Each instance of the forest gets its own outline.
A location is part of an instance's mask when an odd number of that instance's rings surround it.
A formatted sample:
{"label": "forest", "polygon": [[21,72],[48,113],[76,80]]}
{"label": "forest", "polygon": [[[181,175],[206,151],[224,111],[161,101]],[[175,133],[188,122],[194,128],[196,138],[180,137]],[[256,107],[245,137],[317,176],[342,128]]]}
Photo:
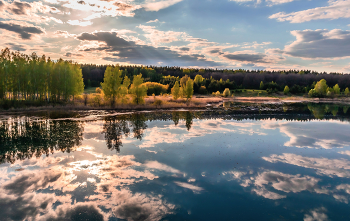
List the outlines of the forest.
{"label": "forest", "polygon": [[[350,74],[318,72],[306,70],[271,71],[255,70],[199,69],[175,67],[104,65],[80,64],[61,59],[52,60],[44,55],[40,57],[35,53],[28,55],[18,52],[12,52],[7,48],[1,50],[0,61],[0,106],[4,108],[32,106],[38,105],[64,103],[82,103],[86,106],[89,102],[98,106],[105,105],[128,104],[133,103],[138,105],[145,103],[146,96],[171,95],[174,101],[180,99],[189,102],[193,94],[223,96],[239,95],[242,91],[251,90],[260,90],[270,94],[278,93],[286,95],[303,95],[311,97],[324,97],[349,96]],[[96,93],[92,97],[84,93],[84,89],[97,87]],[[154,103],[161,105],[163,101],[154,99]]]}

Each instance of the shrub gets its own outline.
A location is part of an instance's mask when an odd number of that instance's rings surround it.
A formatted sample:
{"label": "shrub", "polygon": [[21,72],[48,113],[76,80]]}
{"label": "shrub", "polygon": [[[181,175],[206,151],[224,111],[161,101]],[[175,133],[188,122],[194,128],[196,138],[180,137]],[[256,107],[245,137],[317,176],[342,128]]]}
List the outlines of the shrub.
{"label": "shrub", "polygon": [[142,84],[143,85],[147,87],[147,95],[149,95],[149,96],[153,94],[158,95],[165,93],[167,93],[167,92],[169,85],[164,85],[159,83],[153,82],[147,82]]}
{"label": "shrub", "polygon": [[96,87],[96,93],[101,94],[102,93],[102,89],[98,87],[97,89]]}
{"label": "shrub", "polygon": [[199,94],[207,94],[208,92],[205,86],[201,86],[198,91]]}
{"label": "shrub", "polygon": [[315,89],[311,89],[308,94],[310,98],[311,97],[319,97],[319,95],[316,91]]}
{"label": "shrub", "polygon": [[226,88],[223,93],[224,98],[225,97],[229,97],[231,94],[230,90],[228,89],[230,88]]}
{"label": "shrub", "polygon": [[163,101],[159,99],[156,99],[153,104],[157,106],[161,106],[163,103]]}

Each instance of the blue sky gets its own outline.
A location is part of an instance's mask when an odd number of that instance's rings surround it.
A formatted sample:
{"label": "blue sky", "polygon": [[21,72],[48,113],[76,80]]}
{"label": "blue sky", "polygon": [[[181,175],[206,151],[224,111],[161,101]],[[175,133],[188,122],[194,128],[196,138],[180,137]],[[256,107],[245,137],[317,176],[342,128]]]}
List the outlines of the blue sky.
{"label": "blue sky", "polygon": [[19,1],[0,0],[0,48],[8,47],[28,54],[34,51],[39,55],[45,54],[53,59],[63,58],[82,63],[154,65],[164,66],[201,67],[224,69],[264,69],[268,70],[303,69],[332,72],[350,72],[350,0],[197,0],[65,0]]}

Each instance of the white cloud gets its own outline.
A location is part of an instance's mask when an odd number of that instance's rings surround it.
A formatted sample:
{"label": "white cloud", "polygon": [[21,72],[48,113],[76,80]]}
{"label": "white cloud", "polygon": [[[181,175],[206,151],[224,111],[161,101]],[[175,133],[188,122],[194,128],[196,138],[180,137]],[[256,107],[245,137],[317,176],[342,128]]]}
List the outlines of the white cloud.
{"label": "white cloud", "polygon": [[317,174],[324,175],[331,177],[336,176],[341,177],[345,177],[350,178],[350,161],[343,159],[337,159],[319,158],[307,157],[289,153],[285,153],[281,155],[274,154],[269,157],[263,157],[263,159],[269,162],[273,163],[277,163],[279,162],[294,165],[301,167],[313,169],[317,171]]}
{"label": "white cloud", "polygon": [[345,31],[338,29],[329,30],[325,29],[319,29],[316,30],[291,31],[291,34],[295,36],[296,40],[292,43],[284,48],[284,53],[289,55],[297,57],[310,58],[327,58],[346,57],[350,56],[350,51],[349,53],[350,45],[350,31],[345,29]]}
{"label": "white cloud", "polygon": [[325,213],[328,211],[323,207],[319,208],[317,208],[313,210],[311,210],[309,214],[305,214],[304,219],[304,221],[325,221],[329,220],[327,215]]}
{"label": "white cloud", "polygon": [[296,12],[288,13],[281,12],[274,14],[269,17],[271,19],[276,19],[279,21],[288,21],[292,23],[300,23],[310,21],[312,20],[327,19],[350,18],[350,0],[330,0],[328,1],[329,5],[325,7],[319,7],[311,9]]}
{"label": "white cloud", "polygon": [[[269,6],[271,6],[281,4],[287,3],[295,1],[296,0],[265,0],[264,2]],[[260,4],[264,1],[260,0],[229,0],[231,1],[239,3],[249,3],[253,2],[257,4]]]}
{"label": "white cloud", "polygon": [[90,21],[86,21],[72,20],[68,20],[67,23],[71,25],[84,26],[88,26],[94,24]]}
{"label": "white cloud", "polygon": [[164,171],[176,174],[185,174],[179,170],[176,169],[164,164],[160,163],[156,161],[148,161],[143,165],[146,167],[151,169],[155,169]]}
{"label": "white cloud", "polygon": [[258,195],[268,199],[275,200],[286,198],[286,196],[284,195],[279,194],[274,192],[268,191],[266,188],[263,187],[259,188],[255,188],[251,190],[256,193]]}
{"label": "white cloud", "polygon": [[304,147],[313,148],[325,148],[323,149],[342,148],[350,145],[350,139],[347,132],[350,128],[350,124],[344,124],[337,122],[313,121],[305,125],[302,125],[298,122],[270,122],[261,126],[266,129],[279,129],[281,133],[283,133],[291,139],[283,145],[285,146],[302,148]]}
{"label": "white cloud", "polygon": [[160,0],[162,1],[154,0],[147,0],[143,6],[144,7],[146,11],[159,11],[159,10],[167,8],[180,2],[184,0]]}
{"label": "white cloud", "polygon": [[157,19],[153,20],[151,20],[145,23],[164,23],[166,22],[161,22]]}
{"label": "white cloud", "polygon": [[202,187],[197,186],[187,183],[175,181],[174,183],[181,187],[189,189],[196,193],[197,193],[204,190]]}

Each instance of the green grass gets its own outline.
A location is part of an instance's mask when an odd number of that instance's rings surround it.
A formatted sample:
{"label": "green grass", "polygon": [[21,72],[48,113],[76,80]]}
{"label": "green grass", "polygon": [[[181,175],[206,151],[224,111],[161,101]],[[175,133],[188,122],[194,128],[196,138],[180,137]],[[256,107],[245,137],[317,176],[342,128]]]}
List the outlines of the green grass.
{"label": "green grass", "polygon": [[[236,90],[236,92],[234,93],[235,96],[244,97],[256,97],[260,96],[261,97],[271,96],[274,94],[269,94],[264,90],[257,90],[247,89],[243,89],[241,90]],[[240,91],[242,92],[237,92],[238,91]]]}
{"label": "green grass", "polygon": [[88,94],[95,93],[96,92],[96,88],[99,88],[97,87],[89,87],[85,89],[84,88],[84,93]]}

